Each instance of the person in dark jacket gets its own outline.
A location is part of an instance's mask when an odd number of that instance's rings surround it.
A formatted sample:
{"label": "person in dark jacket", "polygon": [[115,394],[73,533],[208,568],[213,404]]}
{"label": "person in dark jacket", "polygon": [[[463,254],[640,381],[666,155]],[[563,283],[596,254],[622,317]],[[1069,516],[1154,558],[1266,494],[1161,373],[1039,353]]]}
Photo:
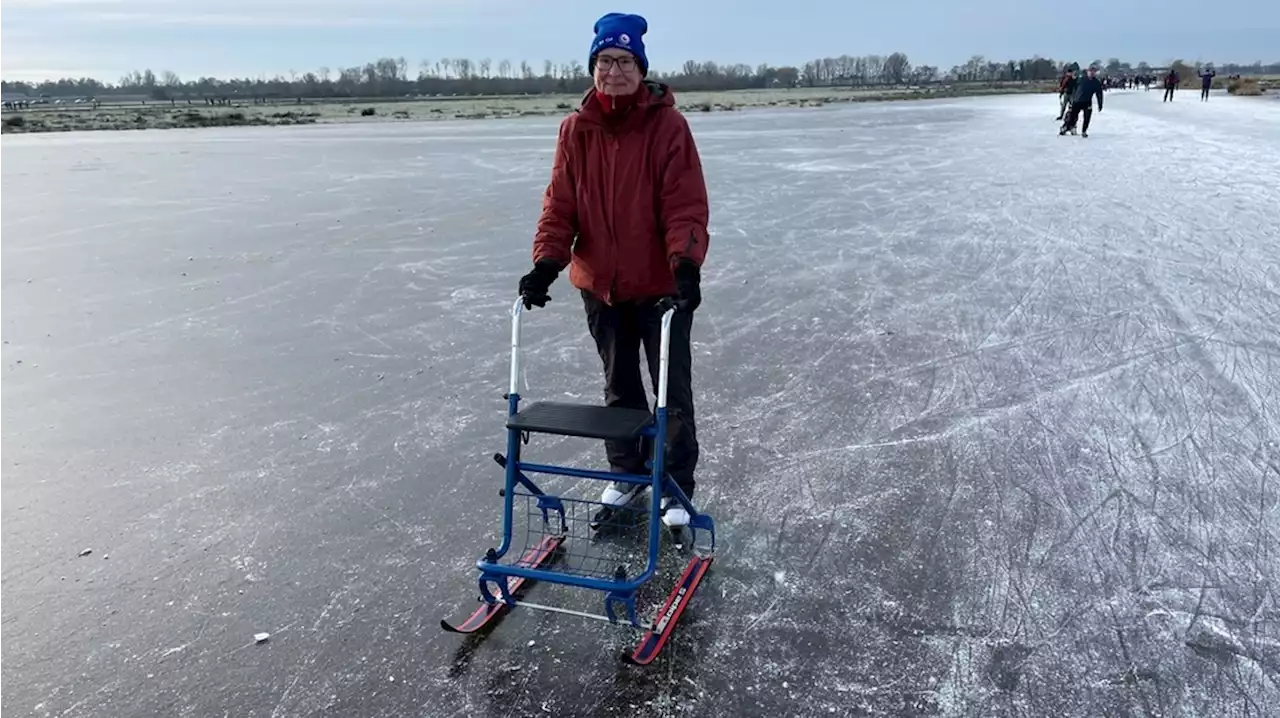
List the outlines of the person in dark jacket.
{"label": "person in dark jacket", "polygon": [[1060,111],[1055,120],[1063,120],[1078,81],[1073,67],[1068,66],[1060,79],[1059,89],[1060,107]]}
{"label": "person in dark jacket", "polygon": [[[561,122],[551,172],[533,242],[533,269],[518,282],[526,308],[546,306],[550,285],[567,266],[571,284],[580,290],[589,328],[604,366],[606,406],[648,410],[649,404],[639,362],[642,349],[655,392],[658,384],[662,299],[675,298],[677,310],[671,328],[669,357],[667,467],[672,478],[686,495],[693,496],[698,455],[692,384],[691,332],[693,312],[701,305],[701,268],[708,250],[709,202],[699,153],[686,118],[676,109],[670,87],[645,80],[649,65],[643,43],[648,21],[637,15],[609,13],[598,20],[587,60],[594,82],[577,109]],[[646,458],[653,450],[648,441],[606,441],[606,454],[612,471],[647,475]],[[645,487],[618,482],[607,487],[600,501],[607,507],[623,506]],[[664,503],[663,522],[672,527],[688,524],[688,515],[678,502]]]}
{"label": "person in dark jacket", "polygon": [[1081,132],[1083,137],[1087,138],[1092,112],[1092,101],[1095,95],[1097,99],[1098,111],[1102,112],[1104,90],[1101,82],[1096,76],[1096,69],[1090,66],[1085,77],[1078,82],[1071,100],[1071,104],[1066,120],[1060,130],[1060,135],[1064,135],[1068,132],[1074,133],[1078,117],[1083,112],[1083,124]]}
{"label": "person in dark jacket", "polygon": [[1171,102],[1175,91],[1180,81],[1179,76],[1175,70],[1171,69],[1164,78],[1165,93],[1162,102]]}
{"label": "person in dark jacket", "polygon": [[1216,75],[1216,71],[1209,69],[1208,70],[1198,73],[1202,83],[1201,98],[1202,101],[1207,101],[1211,90],[1213,79]]}

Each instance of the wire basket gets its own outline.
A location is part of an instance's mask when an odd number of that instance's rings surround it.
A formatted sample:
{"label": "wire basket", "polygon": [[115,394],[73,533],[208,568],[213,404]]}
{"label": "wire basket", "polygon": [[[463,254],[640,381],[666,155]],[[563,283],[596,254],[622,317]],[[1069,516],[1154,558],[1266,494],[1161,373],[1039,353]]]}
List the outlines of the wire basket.
{"label": "wire basket", "polygon": [[593,521],[606,505],[598,501],[547,495],[537,496],[521,488],[513,494],[513,549],[523,536],[523,551],[508,551],[504,564],[513,562],[530,549],[540,546],[548,536],[564,536],[557,558],[541,567],[550,572],[609,581],[628,580],[646,571],[648,559],[649,519],[650,500],[647,492],[642,492],[643,500],[637,499],[625,506],[615,507],[593,528]]}

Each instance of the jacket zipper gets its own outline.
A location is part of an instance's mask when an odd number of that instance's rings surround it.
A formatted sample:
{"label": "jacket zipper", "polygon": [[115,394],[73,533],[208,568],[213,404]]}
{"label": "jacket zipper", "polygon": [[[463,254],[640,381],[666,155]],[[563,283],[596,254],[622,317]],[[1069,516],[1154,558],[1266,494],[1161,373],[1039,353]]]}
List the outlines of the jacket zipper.
{"label": "jacket zipper", "polygon": [[607,223],[611,240],[612,255],[611,260],[611,276],[608,303],[612,304],[617,291],[619,246],[615,230],[616,212],[618,148],[618,140],[616,135],[608,131],[606,135],[610,150],[608,154],[610,165],[610,183],[607,191],[609,216]]}

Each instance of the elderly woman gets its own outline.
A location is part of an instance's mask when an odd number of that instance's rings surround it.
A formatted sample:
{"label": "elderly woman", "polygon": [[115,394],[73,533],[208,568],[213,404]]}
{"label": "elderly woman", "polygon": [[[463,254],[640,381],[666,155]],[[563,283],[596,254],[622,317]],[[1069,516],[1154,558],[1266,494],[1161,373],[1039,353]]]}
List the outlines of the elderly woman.
{"label": "elderly woman", "polygon": [[[699,155],[687,123],[667,86],[646,80],[649,66],[642,41],[648,22],[638,15],[611,13],[598,19],[587,62],[595,83],[580,104],[560,125],[552,172],[533,242],[533,268],[518,284],[527,308],[546,306],[550,285],[567,265],[571,284],[581,291],[589,329],[604,365],[606,406],[648,410],[649,404],[639,364],[642,345],[653,386],[657,386],[660,344],[661,298],[674,297],[677,308],[670,336],[667,467],[672,478],[687,495],[693,496],[698,455],[691,375],[690,336],[693,312],[700,305],[700,269],[708,250],[708,199]],[[612,471],[644,474],[648,441],[606,441],[606,453]],[[607,506],[623,506],[645,487],[617,482],[606,489],[600,501]],[[688,513],[674,500],[663,500],[663,520],[670,528],[688,524]]]}

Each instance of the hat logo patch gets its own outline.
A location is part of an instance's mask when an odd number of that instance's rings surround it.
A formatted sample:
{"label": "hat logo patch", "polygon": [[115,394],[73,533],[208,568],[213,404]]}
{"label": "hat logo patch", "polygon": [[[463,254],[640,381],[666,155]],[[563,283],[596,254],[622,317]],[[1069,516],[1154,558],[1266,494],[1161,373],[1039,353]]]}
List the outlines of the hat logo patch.
{"label": "hat logo patch", "polygon": [[624,45],[630,45],[630,39],[629,34],[623,33],[618,36],[619,42]]}

